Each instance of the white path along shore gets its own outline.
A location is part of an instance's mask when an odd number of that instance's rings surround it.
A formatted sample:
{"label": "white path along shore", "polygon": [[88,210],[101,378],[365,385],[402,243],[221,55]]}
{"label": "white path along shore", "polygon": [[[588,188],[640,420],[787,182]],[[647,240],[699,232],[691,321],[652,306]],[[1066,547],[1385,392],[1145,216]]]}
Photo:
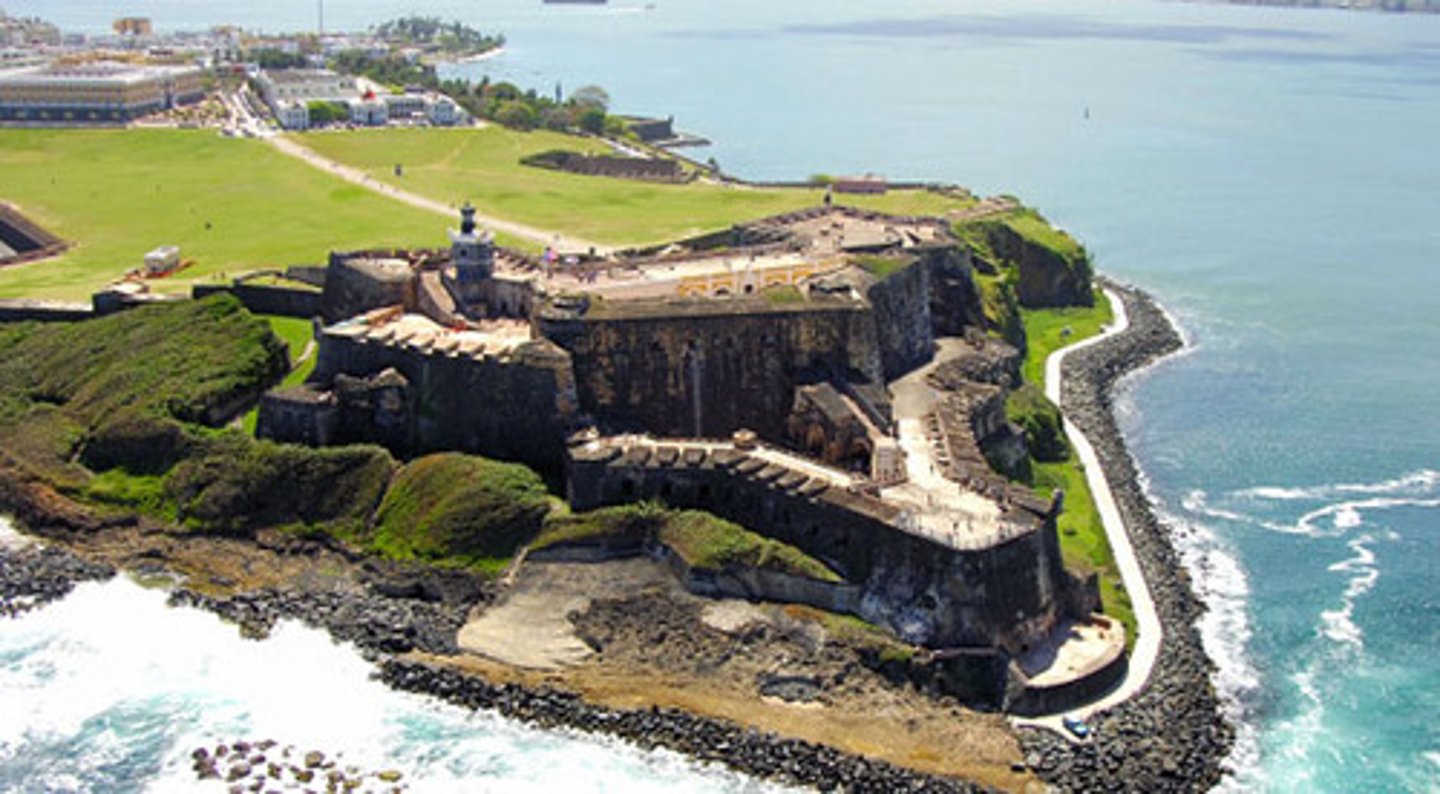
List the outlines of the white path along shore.
{"label": "white path along shore", "polygon": [[[1137,631],[1126,674],[1117,687],[1098,700],[1064,713],[1036,719],[1016,720],[1021,724],[1041,726],[1061,731],[1061,719],[1066,716],[1085,718],[1130,699],[1146,685],[1157,659],[1162,639],[1162,627],[1144,576],[1102,467],[1089,440],[1066,416],[1064,429],[1081,462],[1126,591],[1130,597],[1137,624]],[[1104,290],[1114,313],[1114,321],[1099,334],[1053,352],[1045,362],[1045,395],[1058,406],[1061,400],[1062,365],[1066,355],[1101,342],[1128,329],[1128,321],[1123,300],[1111,290]]]}

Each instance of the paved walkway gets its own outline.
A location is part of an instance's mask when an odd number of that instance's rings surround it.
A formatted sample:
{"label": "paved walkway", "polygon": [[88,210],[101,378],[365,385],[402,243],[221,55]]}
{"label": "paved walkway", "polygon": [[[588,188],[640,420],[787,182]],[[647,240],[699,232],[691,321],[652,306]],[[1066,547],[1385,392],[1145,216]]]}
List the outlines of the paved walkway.
{"label": "paved walkway", "polygon": [[[1100,463],[1090,442],[1067,417],[1064,421],[1064,428],[1081,461],[1110,545],[1137,621],[1137,634],[1125,677],[1116,688],[1100,699],[1066,713],[1035,719],[1015,719],[1016,723],[1050,728],[1069,737],[1062,729],[1061,719],[1065,716],[1085,718],[1123,702],[1137,694],[1147,682],[1158,657],[1162,636],[1162,628],[1148,587]],[[1060,404],[1062,362],[1069,353],[1091,346],[1129,328],[1123,301],[1113,291],[1105,290],[1116,319],[1100,334],[1056,351],[1047,358],[1045,369],[1045,394],[1053,403]]]}
{"label": "paved walkway", "polygon": [[[262,136],[265,141],[280,151],[303,161],[316,168],[387,197],[453,219],[458,211],[457,207],[401,189],[374,178],[362,170],[336,162],[282,135],[271,134]],[[581,238],[573,237],[523,224],[477,213],[475,217],[478,223],[487,228],[544,245],[548,245],[566,253],[582,253],[594,249],[597,254],[603,255],[610,252],[611,248]]]}
{"label": "paved walkway", "polygon": [[935,444],[926,427],[926,417],[942,398],[926,379],[931,372],[966,348],[965,342],[957,338],[940,338],[932,360],[889,384],[899,443],[904,452],[908,478],[905,483],[882,489],[882,497],[906,505],[915,516],[916,529],[942,543],[958,548],[970,547],[977,543],[990,541],[1001,535],[1005,529],[1001,519],[999,506],[990,500],[966,490],[945,476],[943,464],[935,459]]}

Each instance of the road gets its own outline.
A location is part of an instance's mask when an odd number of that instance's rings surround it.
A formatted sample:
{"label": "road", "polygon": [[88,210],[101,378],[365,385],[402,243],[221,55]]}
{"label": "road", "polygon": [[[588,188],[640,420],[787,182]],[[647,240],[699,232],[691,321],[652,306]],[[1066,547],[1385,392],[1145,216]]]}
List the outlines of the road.
{"label": "road", "polygon": [[[1049,728],[1072,739],[1062,727],[1061,719],[1067,715],[1084,719],[1125,701],[1139,693],[1148,680],[1158,657],[1162,639],[1162,627],[1147,584],[1100,463],[1089,440],[1067,417],[1064,421],[1064,429],[1081,461],[1126,591],[1130,597],[1137,624],[1136,636],[1126,675],[1117,687],[1098,700],[1067,712],[1034,719],[1016,719],[1015,723]],[[1106,289],[1106,295],[1113,308],[1115,319],[1102,333],[1056,351],[1047,358],[1045,368],[1045,395],[1056,404],[1060,404],[1062,363],[1068,354],[1096,344],[1129,328],[1125,307],[1118,295]]]}

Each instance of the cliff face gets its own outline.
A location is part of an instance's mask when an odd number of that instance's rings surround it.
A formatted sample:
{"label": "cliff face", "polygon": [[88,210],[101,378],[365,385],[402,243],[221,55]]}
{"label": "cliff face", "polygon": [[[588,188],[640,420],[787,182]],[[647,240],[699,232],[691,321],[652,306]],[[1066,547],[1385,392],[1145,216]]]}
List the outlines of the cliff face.
{"label": "cliff face", "polygon": [[1007,247],[1010,255],[1018,264],[1019,279],[1015,287],[1021,304],[1027,308],[1041,308],[1062,306],[1093,305],[1094,299],[1091,283],[1092,271],[1087,257],[1082,251],[1079,255],[1063,254],[1015,234]]}
{"label": "cliff face", "polygon": [[947,246],[930,249],[922,255],[921,264],[928,271],[930,315],[936,336],[962,336],[967,327],[985,327],[985,317],[981,293],[976,283],[970,255],[967,249],[959,246]]}
{"label": "cliff face", "polygon": [[1084,305],[1093,305],[1093,274],[1088,254],[1083,247],[1066,233],[1056,228],[1032,209],[1017,208],[999,216],[958,224],[956,230],[989,272],[1011,271],[1015,291],[1021,305],[1031,308]]}
{"label": "cliff face", "polygon": [[576,391],[581,408],[611,430],[642,430],[665,436],[725,437],[738,428],[750,428],[769,438],[784,439],[784,421],[792,405],[794,387],[835,373],[879,383],[882,368],[874,318],[862,303],[837,301],[829,306],[786,309],[769,306],[761,299],[754,302],[659,304],[652,309],[594,310],[576,322],[540,324],[542,331],[568,349],[574,361]]}

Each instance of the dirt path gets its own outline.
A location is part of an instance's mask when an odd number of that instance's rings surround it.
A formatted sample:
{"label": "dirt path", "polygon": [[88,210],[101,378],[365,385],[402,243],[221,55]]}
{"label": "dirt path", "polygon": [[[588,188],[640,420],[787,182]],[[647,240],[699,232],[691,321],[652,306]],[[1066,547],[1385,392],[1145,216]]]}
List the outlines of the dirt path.
{"label": "dirt path", "polygon": [[[406,191],[374,178],[362,170],[336,162],[282,135],[269,135],[262,138],[279,151],[301,160],[318,169],[392,199],[451,218],[456,216],[459,208],[430,198]],[[540,244],[553,246],[562,252],[587,252],[592,249],[602,255],[610,252],[610,247],[577,237],[569,236],[523,224],[477,213],[476,219],[482,226]]]}

